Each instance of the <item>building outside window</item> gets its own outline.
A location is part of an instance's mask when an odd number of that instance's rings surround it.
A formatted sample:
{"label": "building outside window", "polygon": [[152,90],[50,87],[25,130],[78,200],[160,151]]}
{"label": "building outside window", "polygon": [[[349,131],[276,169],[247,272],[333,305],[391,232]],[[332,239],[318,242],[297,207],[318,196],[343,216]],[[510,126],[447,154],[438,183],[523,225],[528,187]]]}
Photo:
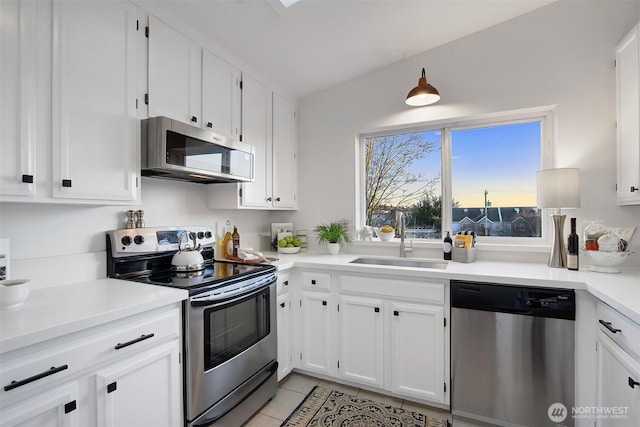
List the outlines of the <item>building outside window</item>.
{"label": "building outside window", "polygon": [[363,183],[363,217],[360,223],[375,227],[387,224],[396,227],[396,212],[405,212],[408,238],[442,240],[443,232],[475,232],[481,241],[501,241],[539,244],[543,234],[542,213],[536,206],[536,171],[552,165],[552,112],[548,109],[518,112],[453,122],[426,123],[419,127],[397,128],[361,136]]}

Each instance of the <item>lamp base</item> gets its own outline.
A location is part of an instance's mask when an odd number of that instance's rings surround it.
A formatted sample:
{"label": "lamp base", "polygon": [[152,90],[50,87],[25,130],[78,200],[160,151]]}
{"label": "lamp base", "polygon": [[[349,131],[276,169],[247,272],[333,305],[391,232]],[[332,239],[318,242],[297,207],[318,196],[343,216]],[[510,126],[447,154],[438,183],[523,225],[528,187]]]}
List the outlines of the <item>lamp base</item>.
{"label": "lamp base", "polygon": [[563,234],[566,215],[553,214],[552,216],[554,227],[553,241],[552,248],[548,264],[549,267],[558,268],[567,268],[567,255],[565,247]]}

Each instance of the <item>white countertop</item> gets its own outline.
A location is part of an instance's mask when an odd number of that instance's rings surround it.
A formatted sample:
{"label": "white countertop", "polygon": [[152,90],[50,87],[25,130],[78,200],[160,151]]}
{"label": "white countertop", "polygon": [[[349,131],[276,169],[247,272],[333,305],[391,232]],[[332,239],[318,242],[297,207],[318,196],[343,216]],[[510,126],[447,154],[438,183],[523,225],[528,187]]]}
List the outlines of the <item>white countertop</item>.
{"label": "white countertop", "polygon": [[0,310],[0,353],[6,352],[88,328],[99,325],[184,300],[188,297],[188,291],[115,279],[100,279],[91,281],[33,290],[24,305],[13,309]]}
{"label": "white countertop", "polygon": [[[33,290],[29,298],[23,306],[8,310],[0,310],[0,353],[6,352],[153,309],[184,300],[188,297],[188,291],[114,279],[101,279],[62,286]],[[567,288],[585,290],[640,325],[640,270],[627,270],[620,274],[611,274],[551,268],[543,264],[479,261],[469,264],[449,262],[445,270],[356,264],[349,263],[360,255],[352,254],[331,255],[307,253],[291,255],[275,254],[279,259],[273,263],[280,271],[295,267],[321,269],[335,271],[416,277],[468,280],[518,285]]]}
{"label": "white countertop", "polygon": [[578,271],[549,267],[545,264],[513,262],[479,261],[468,263],[449,262],[445,270],[374,265],[350,264],[351,261],[359,257],[375,258],[376,256],[351,254],[328,255],[324,254],[304,253],[289,255],[277,253],[272,255],[280,259],[272,263],[281,271],[294,267],[324,269],[346,272],[401,275],[409,277],[423,277],[464,280],[528,286],[565,288],[585,290],[640,325],[640,270],[628,269],[619,274],[612,274],[592,272],[584,268]]}

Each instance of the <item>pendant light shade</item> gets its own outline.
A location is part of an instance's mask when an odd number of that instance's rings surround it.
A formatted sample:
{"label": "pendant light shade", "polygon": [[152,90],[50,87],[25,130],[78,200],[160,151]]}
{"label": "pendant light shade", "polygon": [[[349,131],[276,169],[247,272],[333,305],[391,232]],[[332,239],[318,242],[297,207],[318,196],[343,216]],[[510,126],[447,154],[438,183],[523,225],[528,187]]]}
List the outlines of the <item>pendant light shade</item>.
{"label": "pendant light shade", "polygon": [[425,69],[422,67],[422,75],[418,82],[418,86],[411,90],[406,97],[406,104],[413,106],[423,106],[432,104],[438,101],[440,97],[438,90],[434,87],[427,83]]}

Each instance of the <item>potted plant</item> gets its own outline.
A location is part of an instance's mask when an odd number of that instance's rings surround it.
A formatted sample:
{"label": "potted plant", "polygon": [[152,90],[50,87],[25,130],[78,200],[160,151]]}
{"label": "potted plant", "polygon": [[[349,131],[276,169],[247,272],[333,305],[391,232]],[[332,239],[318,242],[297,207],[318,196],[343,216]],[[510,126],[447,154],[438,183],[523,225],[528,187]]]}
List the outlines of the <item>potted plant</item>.
{"label": "potted plant", "polygon": [[334,221],[327,224],[321,224],[315,227],[314,233],[317,238],[319,243],[322,244],[326,243],[328,246],[328,250],[330,254],[337,254],[339,251],[341,242],[348,243],[352,241],[352,238],[349,226],[349,221],[346,219]]}

